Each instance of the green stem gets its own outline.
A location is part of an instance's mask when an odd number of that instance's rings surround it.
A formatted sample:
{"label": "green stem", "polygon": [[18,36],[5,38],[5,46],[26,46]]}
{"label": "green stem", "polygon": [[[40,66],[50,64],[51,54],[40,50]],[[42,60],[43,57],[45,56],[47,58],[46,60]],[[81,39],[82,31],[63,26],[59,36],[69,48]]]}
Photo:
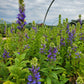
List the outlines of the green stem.
{"label": "green stem", "polygon": [[16,84],[19,84],[19,79],[17,75]]}

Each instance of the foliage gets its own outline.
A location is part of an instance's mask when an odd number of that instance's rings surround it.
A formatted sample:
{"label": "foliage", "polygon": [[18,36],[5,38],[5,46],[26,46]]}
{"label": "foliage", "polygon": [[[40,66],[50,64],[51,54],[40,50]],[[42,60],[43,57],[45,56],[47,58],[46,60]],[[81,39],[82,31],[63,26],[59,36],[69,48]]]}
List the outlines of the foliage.
{"label": "foliage", "polygon": [[[72,84],[74,79],[75,82],[83,83],[84,81],[84,25],[81,26],[79,22],[78,21],[76,28],[73,24],[72,26],[68,24],[68,19],[64,20],[63,21],[63,25],[61,22],[61,14],[59,17],[59,21],[58,25],[52,28],[48,28],[47,26],[38,27],[33,20],[32,27],[30,30],[26,28],[24,31],[20,31],[17,27],[19,25],[15,24],[12,24],[11,27],[5,29],[6,34],[5,32],[6,39],[3,39],[3,35],[0,34],[0,83],[7,84],[27,84],[29,81],[28,77],[32,74],[32,70],[29,70],[33,65],[36,71],[38,71],[38,74],[39,74],[41,79],[39,80],[40,82],[38,83],[47,84],[65,84],[68,82]],[[11,57],[7,58],[8,57],[4,58],[3,56],[4,54],[4,50],[6,50],[5,56],[9,55]],[[33,70],[34,76],[37,76],[37,72],[35,72]],[[37,70],[36,66],[40,67],[39,70]],[[6,22],[5,25],[7,28]],[[1,27],[2,25],[2,24],[0,25]],[[55,59],[52,58],[55,57]],[[12,31],[11,29],[12,26]],[[76,80],[77,78],[77,82]]]}

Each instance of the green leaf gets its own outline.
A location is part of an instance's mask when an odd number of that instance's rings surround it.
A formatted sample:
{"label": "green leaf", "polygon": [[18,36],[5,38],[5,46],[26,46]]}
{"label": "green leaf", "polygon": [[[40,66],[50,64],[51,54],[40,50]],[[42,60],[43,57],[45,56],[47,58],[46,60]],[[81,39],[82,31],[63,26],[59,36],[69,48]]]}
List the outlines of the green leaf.
{"label": "green leaf", "polygon": [[20,63],[20,67],[25,67],[26,65],[26,63],[30,62],[28,61],[23,61]]}
{"label": "green leaf", "polygon": [[7,68],[4,64],[0,63],[3,65],[0,65],[0,77],[1,77],[4,78],[2,77],[7,78],[9,73],[9,72]]}
{"label": "green leaf", "polygon": [[0,78],[0,81],[2,81],[2,78]]}
{"label": "green leaf", "polygon": [[21,55],[20,56],[20,61],[22,61],[25,57],[26,53],[25,53]]}
{"label": "green leaf", "polygon": [[21,62],[24,58],[25,60],[25,57],[26,53],[24,53],[20,55],[19,54],[15,52],[16,58],[20,60]]}
{"label": "green leaf", "polygon": [[19,61],[16,57],[15,59],[15,64],[18,64],[19,62]]}
{"label": "green leaf", "polygon": [[2,84],[14,84],[16,83],[9,81],[7,81]]}
{"label": "green leaf", "polygon": [[54,70],[60,70],[58,69],[64,70],[65,70],[65,69],[61,67],[56,67],[58,68],[54,68]]}
{"label": "green leaf", "polygon": [[42,69],[39,70],[43,72],[48,72],[48,68],[44,68]]}
{"label": "green leaf", "polygon": [[20,57],[18,56],[20,55],[16,52],[13,53],[16,55],[16,58]]}
{"label": "green leaf", "polygon": [[51,84],[51,80],[48,76],[47,79],[47,84]]}
{"label": "green leaf", "polygon": [[63,82],[64,84],[70,79],[66,78],[63,80]]}
{"label": "green leaf", "polygon": [[43,82],[45,79],[41,78],[39,81]]}
{"label": "green leaf", "polygon": [[56,78],[54,79],[58,80],[58,77],[56,73],[54,72],[51,73],[51,74],[53,78]]}

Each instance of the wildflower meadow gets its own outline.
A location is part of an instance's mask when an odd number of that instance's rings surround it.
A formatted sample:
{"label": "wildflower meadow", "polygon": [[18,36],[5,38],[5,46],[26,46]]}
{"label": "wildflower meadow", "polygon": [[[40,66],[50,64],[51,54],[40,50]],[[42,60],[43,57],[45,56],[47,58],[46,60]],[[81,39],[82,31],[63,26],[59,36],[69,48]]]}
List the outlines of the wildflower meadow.
{"label": "wildflower meadow", "polygon": [[[16,23],[12,23],[11,26],[8,27],[7,22],[6,24],[5,20],[3,24],[0,24],[0,84],[84,84],[84,24],[82,24],[81,19],[81,15],[79,15],[79,20],[75,27],[75,25],[73,25],[69,24],[68,19],[67,17],[63,22],[61,22],[61,15],[59,15],[59,18],[58,25],[53,27],[49,27],[46,25],[44,25],[44,24],[39,27],[40,26],[36,25],[35,21],[32,22],[32,26],[30,29],[26,28],[26,25],[27,23],[25,19],[26,18],[25,11],[25,5],[23,0],[19,0],[19,13],[16,17],[17,19]],[[4,23],[4,27],[3,25]]]}

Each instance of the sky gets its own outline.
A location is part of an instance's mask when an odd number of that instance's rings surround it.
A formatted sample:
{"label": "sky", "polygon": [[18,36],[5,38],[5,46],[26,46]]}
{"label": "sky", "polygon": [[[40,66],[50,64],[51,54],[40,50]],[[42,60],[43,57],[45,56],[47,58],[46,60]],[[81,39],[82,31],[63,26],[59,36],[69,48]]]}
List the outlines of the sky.
{"label": "sky", "polygon": [[[55,1],[51,7],[48,13],[45,23],[51,25],[56,25],[58,22],[58,18],[60,13],[62,16],[62,20],[66,18],[68,18],[70,22],[72,19],[78,19],[78,15],[80,14],[82,15],[82,19],[84,19],[84,0],[55,0]],[[42,23],[44,19],[46,12],[52,0],[24,0],[25,5],[25,9],[26,19],[27,23],[34,21],[37,23]],[[19,14],[19,9],[18,0],[0,0],[0,20],[2,17],[4,21],[5,20],[9,22],[13,22],[17,20],[17,17],[16,19],[18,12]]]}

